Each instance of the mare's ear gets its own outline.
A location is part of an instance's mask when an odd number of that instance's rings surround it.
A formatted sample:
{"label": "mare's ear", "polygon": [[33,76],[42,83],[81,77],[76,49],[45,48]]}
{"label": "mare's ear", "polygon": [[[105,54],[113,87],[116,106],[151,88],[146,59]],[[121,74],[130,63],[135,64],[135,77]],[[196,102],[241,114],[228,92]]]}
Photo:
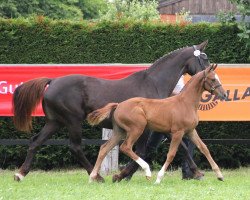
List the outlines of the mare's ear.
{"label": "mare's ear", "polygon": [[208,40],[205,41],[198,45],[197,46],[200,51],[204,51],[208,43]]}

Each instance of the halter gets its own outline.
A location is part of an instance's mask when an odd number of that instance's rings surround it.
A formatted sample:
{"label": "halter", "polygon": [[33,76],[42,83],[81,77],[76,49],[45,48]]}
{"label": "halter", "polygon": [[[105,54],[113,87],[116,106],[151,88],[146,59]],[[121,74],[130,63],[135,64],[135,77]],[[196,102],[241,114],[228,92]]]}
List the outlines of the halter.
{"label": "halter", "polygon": [[205,70],[205,66],[204,65],[201,61],[200,55],[200,53],[201,55],[200,50],[197,49],[196,45],[193,45],[194,51],[195,58],[196,56],[198,60],[202,70]]}
{"label": "halter", "polygon": [[205,83],[207,83],[210,87],[210,91],[209,91],[212,95],[214,91],[218,88],[222,86],[221,84],[215,85],[215,86],[206,81],[207,78],[205,70],[204,69],[203,78],[204,80],[203,87],[206,91],[205,87]]}

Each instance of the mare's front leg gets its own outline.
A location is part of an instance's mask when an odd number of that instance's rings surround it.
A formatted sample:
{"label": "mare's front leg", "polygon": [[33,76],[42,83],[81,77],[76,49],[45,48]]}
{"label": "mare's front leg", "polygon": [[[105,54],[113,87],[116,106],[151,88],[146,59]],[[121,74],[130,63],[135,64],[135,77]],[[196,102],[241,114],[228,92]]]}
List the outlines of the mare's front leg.
{"label": "mare's front leg", "polygon": [[207,147],[203,142],[197,133],[196,130],[191,131],[193,132],[188,133],[188,134],[190,138],[203,154],[205,155],[213,170],[215,172],[218,179],[219,180],[223,181],[223,176],[218,166],[214,160],[213,159],[210,153],[210,152]]}
{"label": "mare's front leg", "polygon": [[200,180],[204,175],[204,173],[200,172],[192,157],[194,156],[192,156],[194,145],[190,140],[186,141],[189,143],[188,148],[185,142],[184,141],[184,137],[181,142],[181,146],[182,146],[185,152],[185,156],[183,161],[182,162],[182,170],[183,178],[185,179],[192,178]]}
{"label": "mare's front leg", "polygon": [[172,133],[172,138],[170,144],[169,150],[167,156],[167,158],[164,164],[161,169],[158,173],[156,182],[155,183],[155,184],[159,184],[164,176],[165,172],[170,164],[174,158],[178,149],[178,147],[182,140],[183,134],[184,136],[184,131],[178,131],[174,133]]}
{"label": "mare's front leg", "polygon": [[100,170],[101,165],[103,160],[111,149],[113,149],[122,139],[123,135],[119,130],[114,127],[113,129],[113,133],[111,137],[105,144],[101,145],[99,152],[98,157],[96,161],[95,165],[91,173],[90,172],[89,182],[98,181],[98,173]]}
{"label": "mare's front leg", "polygon": [[14,175],[14,180],[19,181],[23,180],[23,179],[29,172],[31,167],[32,161],[36,153],[40,146],[46,142],[54,132],[58,129],[59,125],[57,122],[52,121],[48,121],[39,133],[32,138],[31,143],[28,150],[25,161],[19,169],[19,172]]}
{"label": "mare's front leg", "polygon": [[[125,178],[128,180],[130,180],[135,172],[137,171],[139,167],[138,163],[133,160],[132,160],[123,168],[119,174],[115,174],[112,179],[114,183],[115,182],[119,182],[123,179]],[[140,155],[138,156],[144,157],[146,153],[146,146],[149,134],[150,134],[150,130],[146,129],[146,131],[145,129],[142,135],[141,135],[136,143],[136,153]]]}

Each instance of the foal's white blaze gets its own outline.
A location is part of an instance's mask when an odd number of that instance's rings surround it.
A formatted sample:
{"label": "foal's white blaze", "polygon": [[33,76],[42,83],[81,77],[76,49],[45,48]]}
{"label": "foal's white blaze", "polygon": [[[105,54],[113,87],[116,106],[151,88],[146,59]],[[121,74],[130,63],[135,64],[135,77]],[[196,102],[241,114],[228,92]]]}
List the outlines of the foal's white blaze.
{"label": "foal's white blaze", "polygon": [[218,75],[215,73],[215,77],[219,82],[221,85],[221,82]]}
{"label": "foal's white blaze", "polygon": [[161,169],[158,173],[157,178],[155,184],[159,184],[164,176],[165,172],[165,164],[164,164]]}
{"label": "foal's white blaze", "polygon": [[15,176],[19,178],[20,182],[21,181],[25,178],[24,177],[22,174],[18,173],[16,173]]}
{"label": "foal's white blaze", "polygon": [[148,162],[146,162],[142,159],[139,157],[136,161],[142,168],[144,170],[147,177],[151,177],[151,171],[149,165],[146,163]]}

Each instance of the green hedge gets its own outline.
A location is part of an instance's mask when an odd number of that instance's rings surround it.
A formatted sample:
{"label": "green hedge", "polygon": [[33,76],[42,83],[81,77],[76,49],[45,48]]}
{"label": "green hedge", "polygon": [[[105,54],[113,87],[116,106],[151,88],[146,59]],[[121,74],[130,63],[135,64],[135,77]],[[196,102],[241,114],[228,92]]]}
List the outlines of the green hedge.
{"label": "green hedge", "polygon": [[[249,139],[250,122],[200,122],[197,128],[197,130],[201,138],[208,139]],[[33,167],[46,170],[54,168],[78,167],[78,163],[71,154],[67,146],[43,146],[38,152],[34,160]],[[207,146],[216,162],[223,168],[235,168],[249,165],[250,157],[250,150],[248,145],[218,145],[212,144]],[[10,117],[0,117],[0,139],[28,139],[40,131],[45,122],[43,117],[36,117],[33,122],[34,126],[33,133],[29,134],[16,131],[14,126]],[[21,165],[25,158],[28,146],[0,146],[0,168],[14,168]],[[83,137],[90,139],[101,139],[101,128],[97,127],[90,127],[87,123],[83,123]],[[168,147],[168,143],[164,143],[159,146],[158,152],[154,156],[154,163],[163,164],[165,160]],[[90,160],[94,165],[94,163],[98,153],[99,147],[90,145],[88,146],[82,146],[87,156]],[[196,149],[195,152],[195,160],[199,167],[203,169],[210,168],[209,164],[205,157]],[[67,133],[67,129],[61,129],[54,134],[52,138],[55,139],[68,139]],[[173,167],[180,166],[183,152],[179,151],[176,156],[172,165]],[[128,157],[120,153],[120,162],[125,163],[129,161]]]}
{"label": "green hedge", "polygon": [[[222,63],[245,63],[249,62],[250,51],[246,46],[237,36],[238,30],[235,25],[223,26],[219,24],[211,24],[207,23],[195,24],[190,24],[185,26],[171,25],[159,23],[119,22],[109,23],[105,22],[99,23],[87,22],[53,21],[41,17],[30,20],[19,19],[13,20],[0,19],[0,62],[17,64],[24,63],[150,63],[167,53],[178,48],[200,43],[208,38],[209,42],[206,50],[211,62]],[[199,124],[198,129],[203,138],[248,138],[247,131],[250,127],[249,122],[203,122]],[[33,167],[43,169],[49,169],[57,167],[61,167],[78,166],[77,162],[69,152],[68,147],[56,146],[43,146],[36,156]],[[249,165],[250,155],[249,148],[241,145],[209,145],[211,152],[222,167],[236,167]],[[14,168],[21,165],[24,160],[28,146],[14,146],[10,147],[0,146],[0,168]],[[29,138],[40,130],[44,123],[44,118],[35,118],[34,129],[33,134],[27,134],[16,131],[10,117],[0,117],[0,139],[17,138]],[[89,138],[101,138],[101,132],[100,128],[91,128],[85,123],[83,123],[84,137]],[[91,162],[94,163],[98,152],[98,147],[94,146],[84,146],[84,149]],[[167,145],[162,144],[156,157],[156,162],[163,164],[166,155]],[[196,152],[195,155],[198,165],[204,168],[208,167],[208,163],[200,153]],[[56,138],[67,138],[67,131],[63,128],[52,137]],[[181,156],[177,156],[173,165],[175,166],[180,165]],[[125,156],[121,155],[121,162],[125,163],[129,159]]]}
{"label": "green hedge", "polygon": [[192,24],[184,26],[168,25],[161,23],[117,22],[111,23],[104,22],[96,23],[61,21],[53,21],[46,19],[40,17],[29,21],[23,20],[10,20],[0,19],[0,62],[3,63],[98,63],[151,63],[166,53],[178,48],[191,45],[196,44],[208,39],[209,43],[207,50],[210,60],[217,63],[245,63],[249,62],[249,50],[244,43],[240,41],[236,34],[240,32],[235,25],[223,26],[219,24],[204,23],[200,24]]}
{"label": "green hedge", "polygon": [[[46,145],[41,148],[36,155],[34,160],[33,167],[47,170],[49,169],[63,167],[78,166],[78,162],[71,154],[69,150],[68,146],[58,146]],[[0,139],[29,139],[41,130],[45,123],[44,117],[37,117],[33,118],[33,129],[32,133],[26,133],[17,131],[15,128],[11,117],[0,117]],[[29,146],[0,146],[0,168],[15,168],[23,163]],[[83,131],[83,138],[94,139],[101,139],[101,127],[91,127],[86,123],[82,123]],[[87,157],[89,158],[90,162],[94,164],[98,153],[99,147],[92,145],[87,145],[82,147],[83,148]],[[68,133],[66,129],[62,128],[53,135],[51,139],[68,139]]]}

